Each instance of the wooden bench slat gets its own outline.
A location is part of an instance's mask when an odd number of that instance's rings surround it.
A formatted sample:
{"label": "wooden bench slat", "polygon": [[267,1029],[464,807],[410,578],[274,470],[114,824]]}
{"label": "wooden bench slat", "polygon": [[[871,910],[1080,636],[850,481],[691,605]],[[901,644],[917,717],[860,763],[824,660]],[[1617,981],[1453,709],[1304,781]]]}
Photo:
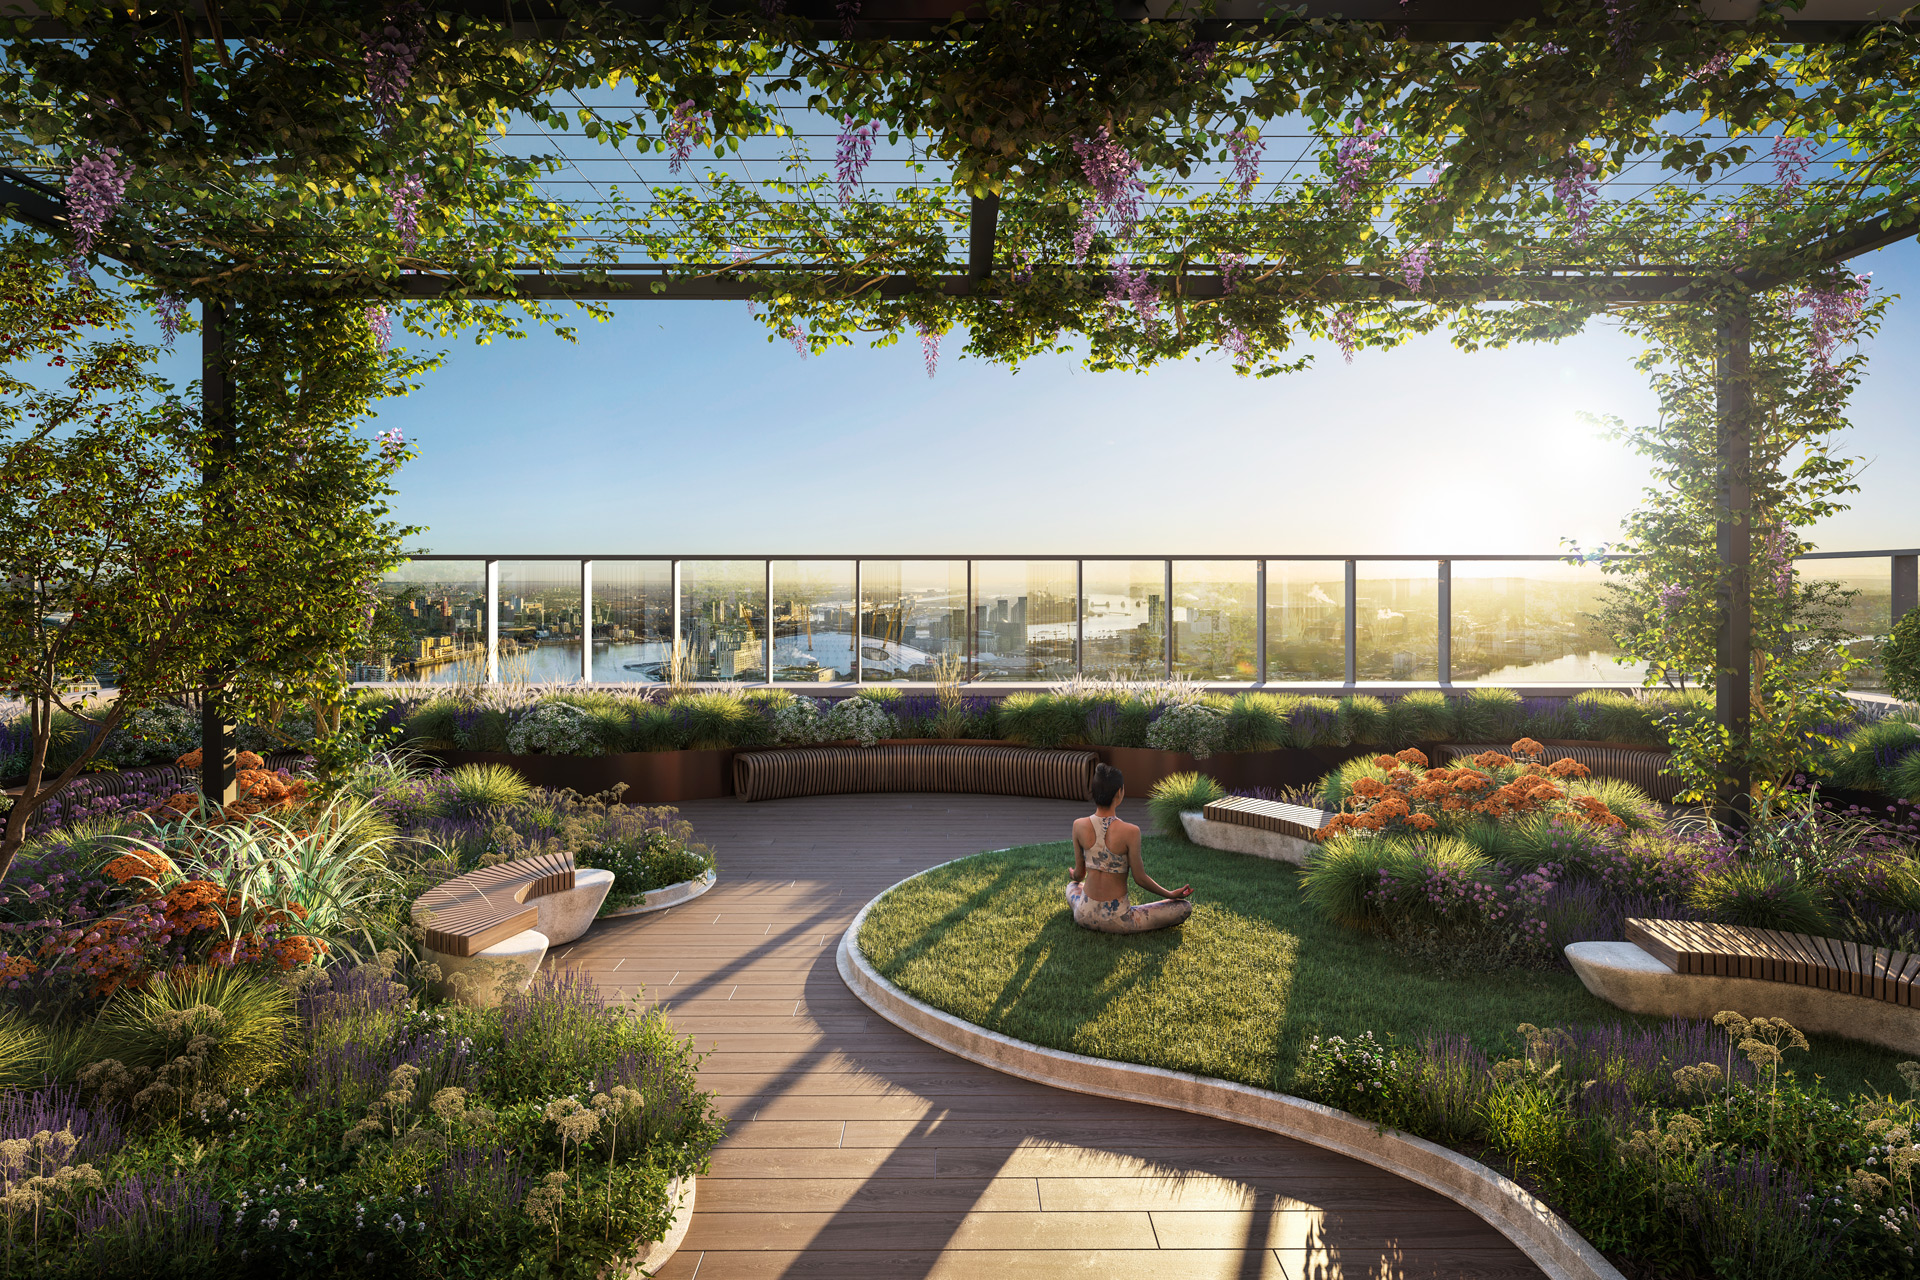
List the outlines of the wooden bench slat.
{"label": "wooden bench slat", "polygon": [[1635,919],[1626,921],[1625,938],[1675,972],[1776,981],[1912,1007],[1920,1000],[1920,955],[1838,939],[1706,922]]}
{"label": "wooden bench slat", "polygon": [[539,907],[526,905],[531,900],[574,888],[577,870],[571,853],[555,853],[498,863],[456,876],[426,891],[414,903],[414,915],[426,919],[425,948],[447,956],[470,957],[538,924]]}

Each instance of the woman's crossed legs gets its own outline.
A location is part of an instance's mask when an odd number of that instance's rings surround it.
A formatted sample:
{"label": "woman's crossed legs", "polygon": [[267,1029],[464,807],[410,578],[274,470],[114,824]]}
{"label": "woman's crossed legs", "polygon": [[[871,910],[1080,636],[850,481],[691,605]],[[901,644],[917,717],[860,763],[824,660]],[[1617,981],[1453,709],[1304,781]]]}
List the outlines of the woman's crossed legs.
{"label": "woman's crossed legs", "polygon": [[1192,912],[1191,901],[1166,899],[1140,905],[1130,905],[1126,898],[1104,901],[1087,898],[1083,882],[1070,881],[1066,891],[1074,922],[1091,930],[1120,934],[1142,933],[1181,924]]}

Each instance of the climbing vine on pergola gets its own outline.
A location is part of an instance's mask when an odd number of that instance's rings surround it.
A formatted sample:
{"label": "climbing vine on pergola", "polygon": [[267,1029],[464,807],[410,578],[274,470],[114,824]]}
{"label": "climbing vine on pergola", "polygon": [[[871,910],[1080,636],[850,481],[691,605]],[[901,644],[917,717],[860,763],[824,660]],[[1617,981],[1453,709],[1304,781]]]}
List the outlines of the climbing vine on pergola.
{"label": "climbing vine on pergola", "polygon": [[[176,325],[189,297],[222,314],[292,297],[365,308],[370,341],[385,345],[391,309],[415,332],[517,333],[526,314],[556,322],[552,302],[736,297],[801,350],[918,335],[932,364],[943,335],[964,333],[966,355],[1007,362],[1069,347],[1100,368],[1140,368],[1212,349],[1259,375],[1298,368],[1302,338],[1328,338],[1347,352],[1441,329],[1465,347],[1562,337],[1618,306],[1689,305],[1726,318],[1730,344],[1757,295],[1835,315],[1859,311],[1848,257],[1913,232],[1920,184],[1920,32],[1844,0],[1816,24],[1775,0],[1735,23],[1672,0],[1548,0],[1517,21],[1473,0],[1360,5],[1370,22],[1332,16],[1325,6],[1088,4],[1074,0],[978,0],[948,19],[911,0],[543,1],[529,10],[323,0],[297,8],[207,0],[130,10],[108,0],[55,0],[15,24],[4,79],[9,174],[0,201],[72,241],[77,271],[106,258]],[[561,183],[583,145],[628,158],[635,181],[574,199]],[[1723,721],[1742,718],[1743,625],[1730,607],[1719,665]],[[1728,500],[1728,587],[1744,598],[1752,514]],[[752,177],[726,162],[771,139],[783,148],[776,175]],[[1310,140],[1273,182],[1272,141],[1283,132]],[[895,151],[893,181],[870,182],[875,146]],[[832,164],[803,143],[822,126],[836,138]]]}

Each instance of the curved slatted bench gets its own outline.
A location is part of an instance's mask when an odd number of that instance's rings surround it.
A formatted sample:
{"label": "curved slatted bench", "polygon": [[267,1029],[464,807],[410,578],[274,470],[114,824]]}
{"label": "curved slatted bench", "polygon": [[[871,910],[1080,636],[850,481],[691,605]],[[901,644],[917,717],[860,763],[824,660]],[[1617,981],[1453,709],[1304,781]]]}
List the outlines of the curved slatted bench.
{"label": "curved slatted bench", "polygon": [[[1681,788],[1681,782],[1666,772],[1671,753],[1660,750],[1601,745],[1583,746],[1544,746],[1542,761],[1548,763],[1563,759],[1571,759],[1588,767],[1593,774],[1625,781],[1645,791],[1650,797],[1663,802],[1673,802]],[[1511,744],[1444,744],[1439,747],[1440,763],[1464,760],[1489,750],[1511,756]]]}
{"label": "curved slatted bench", "polygon": [[[472,1004],[497,1001],[502,975],[510,975],[523,990],[531,980],[550,945],[574,941],[588,930],[614,881],[613,872],[575,866],[572,853],[560,853],[504,862],[459,875],[425,892],[412,906],[413,921],[425,927],[422,957],[442,968],[442,987]],[[453,976],[466,971],[480,981],[456,989]]]}
{"label": "curved slatted bench", "polygon": [[1564,951],[1588,991],[1632,1013],[1703,1018],[1728,1009],[1750,1016],[1783,1017],[1799,1029],[1869,1041],[1897,1051],[1920,1054],[1920,955],[1809,935],[1699,922],[1630,918],[1625,926],[1626,941],[1574,943]]}
{"label": "curved slatted bench", "polygon": [[954,792],[1088,800],[1097,754],[1089,751],[931,744],[860,747],[789,748],[739,753],[734,760],[735,792],[746,801],[861,792]]}
{"label": "curved slatted bench", "polygon": [[1203,846],[1301,865],[1312,848],[1315,834],[1333,815],[1319,809],[1240,796],[1230,796],[1208,804],[1199,813],[1186,812],[1180,815],[1189,840]]}

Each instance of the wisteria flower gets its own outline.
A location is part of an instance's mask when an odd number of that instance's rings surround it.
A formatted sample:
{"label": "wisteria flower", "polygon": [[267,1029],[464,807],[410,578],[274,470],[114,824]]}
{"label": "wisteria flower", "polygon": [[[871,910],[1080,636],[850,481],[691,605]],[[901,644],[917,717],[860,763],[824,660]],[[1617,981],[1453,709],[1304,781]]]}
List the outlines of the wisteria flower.
{"label": "wisteria flower", "polygon": [[679,174],[690,157],[696,141],[706,128],[711,113],[704,111],[696,111],[693,100],[686,100],[674,106],[664,128],[664,138],[670,154],[669,173]]}
{"label": "wisteria flower", "polygon": [[1792,301],[1809,308],[1812,314],[1811,338],[1814,370],[1822,377],[1830,375],[1833,369],[1833,354],[1839,344],[1850,336],[1857,325],[1870,296],[1870,274],[1854,276],[1850,285],[1816,288],[1803,291]]}
{"label": "wisteria flower", "polygon": [[1234,181],[1237,183],[1238,197],[1244,200],[1250,195],[1258,180],[1258,167],[1264,155],[1265,143],[1258,130],[1250,126],[1246,129],[1229,135],[1226,143],[1232,159]]}
{"label": "wisteria flower", "polygon": [[399,6],[392,19],[378,31],[360,34],[363,47],[368,99],[375,105],[376,119],[383,133],[390,136],[397,116],[396,109],[410,84],[425,42],[424,11],[416,2]]}
{"label": "wisteria flower", "polygon": [[391,319],[385,306],[369,306],[364,310],[369,329],[382,352],[388,350],[391,342]]}
{"label": "wisteria flower", "polygon": [[420,214],[425,192],[423,179],[418,174],[408,174],[395,186],[392,197],[391,217],[404,252],[409,255],[417,253],[420,244],[419,225]]}
{"label": "wisteria flower", "polygon": [[1370,177],[1385,135],[1376,131],[1344,137],[1336,148],[1336,185],[1342,210],[1350,209],[1354,198]]}
{"label": "wisteria flower", "polygon": [[916,322],[915,326],[920,339],[927,375],[931,379],[935,376],[939,357],[941,334],[929,324],[922,322]]}
{"label": "wisteria flower", "polygon": [[1331,323],[1331,335],[1341,351],[1346,363],[1351,364],[1357,345],[1357,332],[1355,318],[1351,312],[1345,309],[1335,310]]}
{"label": "wisteria flower", "polygon": [[1588,235],[1589,224],[1594,213],[1600,186],[1598,176],[1600,168],[1597,160],[1584,154],[1576,147],[1569,149],[1564,170],[1554,185],[1555,198],[1565,207],[1572,232],[1572,242],[1577,245],[1584,243]]}
{"label": "wisteria flower", "polygon": [[837,140],[835,166],[839,203],[848,204],[859,195],[862,174],[870,161],[875,138],[879,129],[877,121],[855,125],[851,116],[843,119],[843,128]]}
{"label": "wisteria flower", "polygon": [[1424,243],[1407,248],[1401,256],[1400,265],[1402,275],[1408,289],[1416,295],[1420,293],[1431,262],[1433,247],[1431,243]]}
{"label": "wisteria flower", "polygon": [[122,201],[130,171],[119,166],[120,153],[117,148],[106,148],[96,155],[80,158],[71,167],[64,194],[69,228],[73,233],[75,253],[70,265],[76,274],[82,272],[81,261],[91,253],[98,236]]}
{"label": "wisteria flower", "polygon": [[163,344],[171,346],[184,329],[188,318],[188,304],[186,299],[177,294],[163,293],[154,302],[154,312],[162,333]]}
{"label": "wisteria flower", "polygon": [[1098,219],[1105,215],[1119,238],[1129,236],[1139,216],[1139,201],[1146,188],[1138,177],[1139,163],[1103,126],[1093,138],[1076,141],[1073,145],[1095,198],[1087,205],[1074,243],[1076,261],[1084,260],[1089,249]]}
{"label": "wisteria flower", "polygon": [[1782,135],[1773,140],[1770,156],[1774,164],[1775,181],[1782,195],[1790,195],[1803,184],[1805,174],[1813,159],[1813,144],[1806,139]]}

